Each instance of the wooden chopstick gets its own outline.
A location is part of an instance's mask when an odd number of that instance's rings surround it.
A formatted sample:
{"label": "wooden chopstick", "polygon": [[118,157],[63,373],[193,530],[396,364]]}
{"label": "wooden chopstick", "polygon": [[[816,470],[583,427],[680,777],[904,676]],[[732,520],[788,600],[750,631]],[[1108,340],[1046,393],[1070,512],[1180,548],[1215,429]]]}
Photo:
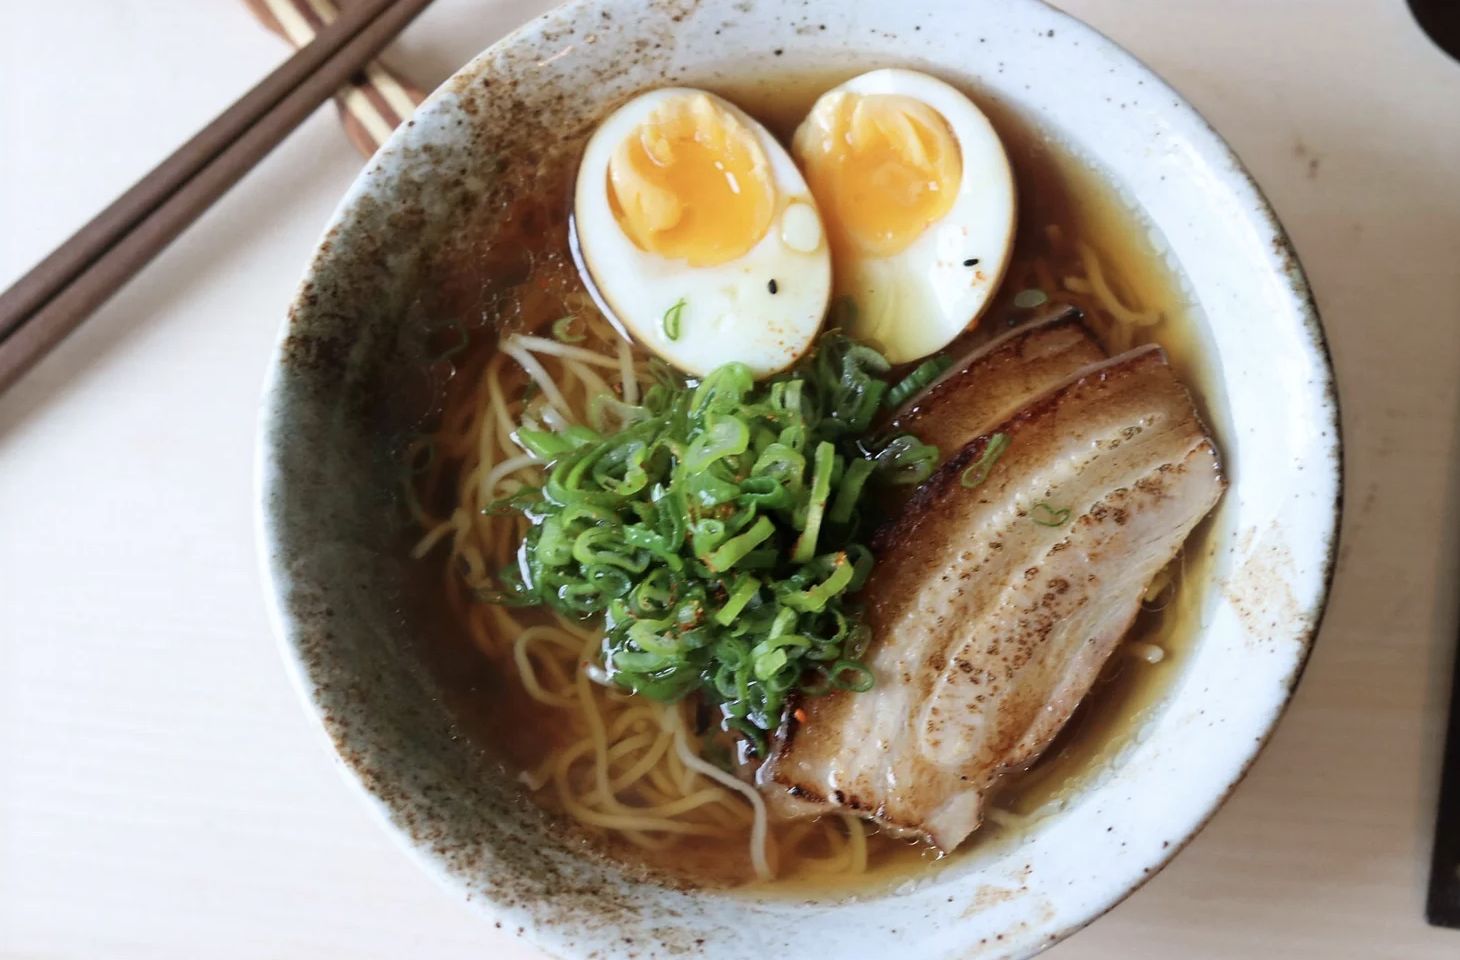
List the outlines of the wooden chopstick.
{"label": "wooden chopstick", "polygon": [[329,58],[388,7],[393,0],[368,0],[348,22],[336,22],[337,34],[322,33],[318,44],[310,45],[273,72],[98,215],[0,297],[0,341],[76,276],[103,252],[160,205],[168,194],[217,158],[245,129],[257,123],[308,75],[320,69]]}
{"label": "wooden chopstick", "polygon": [[[416,107],[424,98],[424,93],[403,76],[377,59],[370,62],[345,86],[336,92],[335,99],[347,137],[366,158],[371,157],[397,127],[411,117]],[[297,49],[311,42],[318,32],[338,17],[340,11],[334,0],[243,0],[263,24]]]}
{"label": "wooden chopstick", "polygon": [[0,392],[8,387],[168,244],[394,38],[432,0],[361,0],[309,43],[0,296]]}

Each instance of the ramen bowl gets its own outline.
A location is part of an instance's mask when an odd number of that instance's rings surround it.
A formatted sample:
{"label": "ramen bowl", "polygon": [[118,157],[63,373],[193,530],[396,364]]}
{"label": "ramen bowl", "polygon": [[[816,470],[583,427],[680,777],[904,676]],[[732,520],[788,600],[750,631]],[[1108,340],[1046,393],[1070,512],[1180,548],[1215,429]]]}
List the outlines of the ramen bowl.
{"label": "ramen bowl", "polygon": [[[1071,933],[1129,895],[1187,842],[1243,777],[1292,694],[1321,618],[1333,562],[1342,481],[1337,405],[1322,332],[1303,274],[1275,217],[1239,161],[1192,108],[1139,62],[1086,26],[1034,0],[936,0],[909,6],[862,0],[789,4],[736,0],[643,4],[634,0],[580,0],[534,21],[481,54],[438,90],[376,156],[347,193],[308,267],[268,373],[259,443],[260,546],[275,627],[296,684],[354,783],[427,870],[496,923],[558,957],[762,957],[807,944],[835,956],[1026,957]],[[1230,488],[1206,536],[1199,621],[1177,675],[1077,784],[1023,825],[938,867],[865,889],[763,893],[706,889],[645,874],[599,855],[532,802],[469,727],[470,694],[442,682],[463,664],[442,658],[438,574],[411,560],[412,525],[403,502],[400,445],[440,374],[440,327],[420,295],[431,266],[491,191],[504,150],[524,150],[554,129],[584,127],[638,89],[839,70],[848,64],[920,68],[969,90],[986,105],[1020,115],[1087,165],[1150,224],[1157,249],[1178,267],[1195,310],[1211,407]]]}

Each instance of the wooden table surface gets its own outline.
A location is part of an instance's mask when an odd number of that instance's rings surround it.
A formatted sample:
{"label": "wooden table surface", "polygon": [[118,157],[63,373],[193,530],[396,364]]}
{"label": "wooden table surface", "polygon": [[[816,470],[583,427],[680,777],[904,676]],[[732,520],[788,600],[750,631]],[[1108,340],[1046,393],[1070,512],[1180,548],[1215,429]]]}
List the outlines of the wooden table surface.
{"label": "wooden table surface", "polygon": [[[287,682],[264,617],[250,522],[255,405],[276,325],[319,230],[360,165],[329,110],[322,111],[17,389],[0,399],[0,957],[535,957],[416,870],[339,777]],[[1336,592],[1311,667],[1274,741],[1229,805],[1173,865],[1118,910],[1050,953],[1059,960],[1186,957],[1445,958],[1460,956],[1460,933],[1426,927],[1422,914],[1445,704],[1456,633],[1460,339],[1460,68],[1420,36],[1401,0],[1068,0],[1063,5],[1123,43],[1182,90],[1232,143],[1272,198],[1311,275],[1337,364],[1347,438],[1348,505]],[[183,0],[76,0],[0,5],[0,287],[17,275],[287,54],[238,4]],[[541,0],[439,0],[403,38],[392,59],[428,87],[544,4]]]}

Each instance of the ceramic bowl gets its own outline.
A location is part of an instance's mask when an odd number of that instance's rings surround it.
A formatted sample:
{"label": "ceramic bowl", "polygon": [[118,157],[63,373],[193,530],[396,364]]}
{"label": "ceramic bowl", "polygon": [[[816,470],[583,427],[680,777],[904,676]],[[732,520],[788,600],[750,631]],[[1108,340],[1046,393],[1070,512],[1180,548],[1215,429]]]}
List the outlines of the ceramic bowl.
{"label": "ceramic bowl", "polygon": [[[562,957],[624,958],[693,955],[760,960],[815,945],[817,955],[843,957],[1027,957],[1100,915],[1152,875],[1193,835],[1240,780],[1289,700],[1320,620],[1333,563],[1342,467],[1332,375],[1310,293],[1279,223],[1239,161],[1195,111],[1138,61],[1086,26],[1034,0],[839,0],[832,2],[580,0],[532,22],[467,64],[393,137],[351,187],[313,259],[283,329],[264,398],[259,459],[261,548],[276,629],[300,689],[354,780],[429,870],[507,929]],[[392,413],[421,340],[415,295],[425,265],[490,187],[497,148],[551,123],[584,123],[639,88],[851,64],[924,68],[1019,112],[1105,175],[1156,228],[1199,303],[1225,416],[1217,423],[1231,484],[1210,539],[1214,555],[1199,634],[1177,681],[1096,777],[1014,842],[989,845],[916,883],[856,897],[761,898],[636,882],[617,866],[593,857],[529,802],[458,724],[423,656],[436,592],[406,556]]]}

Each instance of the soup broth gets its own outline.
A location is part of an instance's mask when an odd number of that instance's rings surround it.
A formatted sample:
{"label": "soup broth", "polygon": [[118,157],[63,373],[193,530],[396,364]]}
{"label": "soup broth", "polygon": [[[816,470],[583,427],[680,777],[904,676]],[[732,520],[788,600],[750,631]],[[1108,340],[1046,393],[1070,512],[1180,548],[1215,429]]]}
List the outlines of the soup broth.
{"label": "soup broth", "polygon": [[[616,780],[643,778],[643,794],[628,792],[628,804],[664,809],[668,797],[692,798],[703,775],[675,758],[675,747],[654,747],[649,704],[594,682],[592,624],[570,625],[544,610],[500,607],[471,587],[514,560],[510,535],[477,546],[470,527],[483,503],[460,503],[462,489],[492,486],[490,474],[520,461],[523,452],[512,444],[513,410],[542,389],[523,367],[524,352],[504,352],[499,340],[513,332],[572,342],[573,351],[554,360],[577,371],[555,402],[584,408],[595,389],[623,394],[622,372],[643,361],[595,311],[568,250],[572,182],[585,130],[503,170],[502,206],[483,213],[479,229],[443,255],[421,313],[449,320],[435,336],[440,355],[430,368],[443,400],[403,453],[414,471],[408,498],[425,537],[413,548],[419,563],[436,568],[454,624],[430,645],[434,666],[462,730],[522,782],[524,795],[564,818],[591,847],[688,883],[738,887],[756,879],[747,849],[755,823],[749,800],[723,801],[685,833],[645,829],[623,814],[605,813],[590,801]],[[1012,263],[1001,290],[972,337],[987,338],[1030,316],[1014,299],[1027,290],[1082,309],[1092,330],[1112,354],[1145,342],[1159,341],[1201,404],[1215,402],[1195,314],[1179,278],[1158,249],[1159,237],[1095,171],[997,101],[975,96],[1003,138],[1018,184],[1019,221]],[[1030,771],[1006,780],[992,799],[986,825],[944,863],[975,857],[1060,809],[1121,756],[1179,674],[1201,611],[1209,550],[1208,519],[1151,591],[1138,620],[1071,721]],[[775,888],[796,894],[889,884],[937,861],[931,850],[885,836],[849,818],[773,822]],[[708,86],[766,124],[784,143],[816,98],[847,75],[808,75]],[[706,717],[682,710],[683,737],[698,753],[723,755],[729,746]],[[620,757],[596,780],[589,761],[595,750]],[[568,701],[591,697],[601,708],[590,721]],[[481,450],[490,449],[494,466],[483,471]]]}

